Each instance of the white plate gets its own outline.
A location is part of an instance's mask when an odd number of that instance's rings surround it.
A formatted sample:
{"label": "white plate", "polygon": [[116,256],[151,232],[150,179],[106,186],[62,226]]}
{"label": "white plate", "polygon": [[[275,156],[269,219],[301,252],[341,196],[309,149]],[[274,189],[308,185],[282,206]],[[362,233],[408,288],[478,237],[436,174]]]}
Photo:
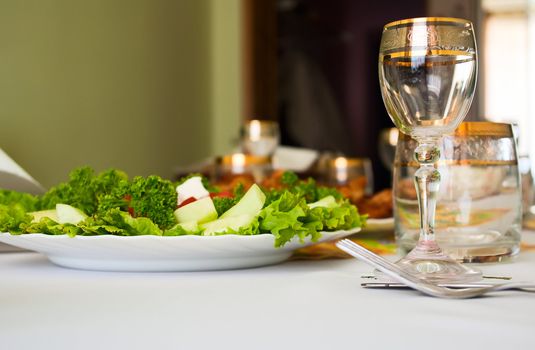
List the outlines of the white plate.
{"label": "white plate", "polygon": [[[50,261],[61,266],[80,269],[110,271],[189,271],[218,270],[257,267],[281,262],[289,258],[294,250],[314,244],[307,239],[302,244],[297,237],[280,248],[274,248],[274,236],[270,234],[247,236],[238,235],[161,237],[148,235],[123,237],[124,236],[77,236],[72,238],[65,235],[54,236],[37,233],[33,234],[13,235],[6,233],[0,233],[0,241],[15,246],[39,252],[47,256]],[[359,232],[360,227],[347,231],[323,232],[318,242],[337,239]]]}

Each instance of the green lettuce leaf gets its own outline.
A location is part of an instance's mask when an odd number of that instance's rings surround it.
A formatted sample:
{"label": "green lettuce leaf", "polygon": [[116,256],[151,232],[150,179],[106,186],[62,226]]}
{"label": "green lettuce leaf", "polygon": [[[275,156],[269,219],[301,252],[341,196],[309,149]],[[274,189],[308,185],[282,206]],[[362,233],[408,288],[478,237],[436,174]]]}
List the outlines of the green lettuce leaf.
{"label": "green lettuce leaf", "polygon": [[172,236],[193,235],[199,235],[201,234],[201,230],[197,225],[197,229],[193,231],[187,230],[180,224],[178,224],[173,227],[164,231],[163,232],[163,236]]}
{"label": "green lettuce leaf", "polygon": [[131,235],[157,235],[162,236],[162,230],[154,223],[149,218],[143,217],[139,217],[135,218],[131,217],[128,213],[122,213],[124,221],[129,228],[128,231]]}
{"label": "green lettuce leaf", "polygon": [[24,210],[28,212],[37,210],[38,202],[38,197],[30,194],[9,190],[0,189],[0,204],[11,206],[10,205],[19,204]]}
{"label": "green lettuce leaf", "polygon": [[214,232],[213,235],[225,235],[229,234],[244,235],[256,235],[260,233],[260,228],[259,217],[256,217],[250,224],[245,226],[239,227],[239,229],[227,228],[223,231],[218,232]]}
{"label": "green lettuce leaf", "polygon": [[0,204],[0,232],[23,233],[24,229],[21,227],[28,224],[32,221],[32,216],[26,213],[26,211],[23,205],[17,203],[17,204],[8,205]]}
{"label": "green lettuce leaf", "polygon": [[338,201],[336,207],[329,208],[325,207],[316,207],[308,211],[307,215],[303,220],[305,226],[312,230],[323,231],[348,230],[357,227],[361,227],[365,224],[366,216],[359,215],[357,208],[349,203],[346,199],[342,201]]}
{"label": "green lettuce leaf", "polygon": [[127,180],[127,175],[121,171],[112,169],[96,175],[93,169],[89,167],[82,167],[74,170],[70,173],[68,182],[62,183],[52,188],[39,199],[38,209],[53,209],[59,203],[71,205],[81,210],[89,215],[93,215],[97,210],[99,199],[112,190],[117,187],[120,182]]}
{"label": "green lettuce leaf", "polygon": [[305,180],[301,180],[296,174],[290,171],[287,171],[282,174],[281,179],[282,189],[264,189],[266,196],[266,206],[277,200],[285,193],[289,191],[299,197],[303,197],[308,204],[319,200],[327,196],[332,195],[336,200],[340,200],[344,197],[336,188],[321,186],[312,178],[309,178]]}
{"label": "green lettuce leaf", "polygon": [[275,247],[279,247],[290,241],[296,234],[302,241],[310,232],[299,219],[306,217],[306,213],[308,209],[304,198],[298,196],[290,192],[286,191],[277,199],[263,209],[260,214],[260,228],[262,232],[272,233],[275,237]]}
{"label": "green lettuce leaf", "polygon": [[275,237],[275,246],[278,247],[283,245],[296,236],[302,241],[309,235],[312,241],[317,241],[321,235],[320,231],[326,231],[347,230],[364,225],[366,217],[359,215],[357,208],[346,200],[338,200],[336,206],[331,208],[323,207],[317,207],[310,209],[306,204],[305,197],[300,193],[293,193],[289,191],[284,191],[277,200],[273,201],[260,212],[260,228],[262,232],[271,232]]}
{"label": "green lettuce leaf", "polygon": [[99,216],[111,209],[118,209],[131,212],[136,218],[143,217],[149,218],[153,222],[163,229],[172,227],[177,223],[174,214],[177,203],[177,194],[174,185],[169,181],[158,176],[138,177],[134,178],[131,182],[125,181],[121,181],[110,193],[106,194],[100,198],[98,208]]}
{"label": "green lettuce leaf", "polygon": [[96,235],[115,235],[124,236],[128,235],[126,230],[110,225],[83,225],[83,224],[79,226],[82,230],[81,235],[89,236]]}
{"label": "green lettuce leaf", "polygon": [[162,235],[162,230],[153,222],[149,218],[141,217],[134,218],[129,213],[121,211],[117,208],[112,208],[102,216],[98,216],[87,223],[82,223],[82,227],[85,224],[90,228],[93,226],[97,226],[100,231],[106,231],[110,234],[119,234],[131,236],[140,235]]}
{"label": "green lettuce leaf", "polygon": [[82,229],[78,226],[66,223],[67,224],[60,224],[51,219],[47,217],[43,217],[39,222],[34,222],[27,224],[22,225],[25,233],[41,233],[51,235],[67,235],[73,237],[77,235],[82,232]]}

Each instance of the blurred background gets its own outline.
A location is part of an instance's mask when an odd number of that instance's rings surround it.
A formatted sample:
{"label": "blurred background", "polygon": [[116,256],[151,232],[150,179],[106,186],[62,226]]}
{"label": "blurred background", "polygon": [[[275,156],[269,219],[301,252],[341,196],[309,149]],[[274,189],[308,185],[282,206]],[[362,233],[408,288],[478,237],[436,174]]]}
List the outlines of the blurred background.
{"label": "blurred background", "polygon": [[477,95],[467,119],[515,122],[520,130],[519,147],[522,154],[535,154],[535,121],[528,117],[535,112],[535,70],[529,63],[535,60],[535,0],[429,0],[395,1],[380,0],[360,2],[348,0],[45,0],[0,0],[0,146],[46,187],[64,180],[69,171],[80,165],[89,165],[98,170],[117,167],[132,175],[158,174],[171,179],[176,168],[213,156],[230,153],[238,145],[240,124],[245,120],[256,118],[279,121],[282,144],[372,159],[375,189],[390,187],[390,174],[379,160],[378,141],[381,130],[393,126],[384,108],[380,93],[377,72],[378,50],[383,24],[399,19],[424,16],[444,16],[471,19],[477,29],[480,65]]}

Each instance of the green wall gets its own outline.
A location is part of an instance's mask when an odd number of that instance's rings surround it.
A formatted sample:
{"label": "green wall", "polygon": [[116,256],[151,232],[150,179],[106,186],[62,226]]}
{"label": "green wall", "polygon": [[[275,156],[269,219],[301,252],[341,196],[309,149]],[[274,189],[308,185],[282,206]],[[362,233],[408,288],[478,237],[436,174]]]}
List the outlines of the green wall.
{"label": "green wall", "polygon": [[[0,146],[46,187],[65,179],[72,167],[88,164],[99,170],[115,167],[123,169],[131,175],[159,174],[170,178],[174,167],[194,162],[228,147],[237,127],[239,104],[239,76],[236,71],[222,69],[220,62],[239,57],[239,30],[234,20],[238,19],[239,0],[123,0],[28,0],[0,0]],[[214,38],[214,25],[218,25],[219,31]],[[220,40],[228,41],[231,45],[221,45]],[[228,83],[231,89],[223,90]]]}
{"label": "green wall", "polygon": [[212,153],[218,155],[229,153],[238,145],[239,127],[241,120],[241,93],[242,89],[241,80],[241,0],[212,0],[211,16],[212,68],[212,125]]}

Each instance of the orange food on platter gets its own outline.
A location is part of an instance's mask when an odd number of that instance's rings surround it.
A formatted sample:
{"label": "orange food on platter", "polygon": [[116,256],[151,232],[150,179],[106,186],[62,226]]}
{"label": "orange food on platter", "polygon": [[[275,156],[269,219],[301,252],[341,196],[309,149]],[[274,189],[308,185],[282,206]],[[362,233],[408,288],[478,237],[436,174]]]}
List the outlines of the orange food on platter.
{"label": "orange food on platter", "polygon": [[[365,192],[366,184],[366,178],[363,176],[349,180],[346,185],[336,186],[339,192],[353,204],[356,205],[361,214],[368,214],[368,218],[385,218],[392,217],[393,213],[392,194],[392,189],[385,189],[371,196],[366,196]],[[247,189],[255,183],[253,176],[249,174],[240,174],[232,175],[228,174],[215,183],[223,192],[227,191],[231,192],[236,185],[240,183]],[[272,189],[282,189],[286,187],[281,180],[285,170],[275,170],[269,176],[265,177],[261,183],[261,187]]]}
{"label": "orange food on platter", "polygon": [[369,215],[369,218],[377,218],[375,219],[393,217],[393,210],[392,189],[385,189],[381,191],[368,198],[364,198],[356,203],[360,213],[367,214]]}
{"label": "orange food on platter", "polygon": [[370,196],[365,196],[366,178],[362,176],[349,181],[347,185],[342,186],[338,186],[338,190],[356,206],[361,214],[368,214],[369,218],[373,218],[377,219],[384,218],[388,218],[393,216],[393,204],[392,189],[385,189]]}

